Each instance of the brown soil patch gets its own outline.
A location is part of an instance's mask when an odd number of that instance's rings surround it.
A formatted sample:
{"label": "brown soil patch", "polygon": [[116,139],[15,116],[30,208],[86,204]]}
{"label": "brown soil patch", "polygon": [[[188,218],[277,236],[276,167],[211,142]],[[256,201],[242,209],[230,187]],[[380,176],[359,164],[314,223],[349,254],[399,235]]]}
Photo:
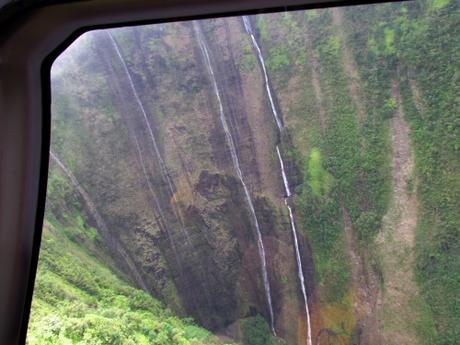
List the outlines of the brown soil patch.
{"label": "brown soil patch", "polygon": [[414,156],[410,145],[409,128],[404,116],[399,89],[396,81],[393,81],[392,94],[397,102],[397,108],[391,123],[391,140],[393,148],[392,165],[393,194],[389,210],[383,220],[383,226],[378,241],[385,286],[379,306],[379,316],[381,323],[381,332],[385,344],[403,344],[408,345],[417,343],[417,335],[414,328],[414,322],[417,318],[417,312],[414,308],[414,302],[418,292],[413,273],[414,257],[413,249],[415,232],[417,221],[417,204],[415,191],[409,192],[408,187],[408,181],[412,178],[414,165]]}
{"label": "brown soil patch", "polygon": [[398,236],[402,239],[412,248],[414,240],[414,230],[417,221],[416,206],[416,201],[414,195],[408,193],[408,182],[412,176],[414,167],[414,156],[411,148],[409,134],[410,129],[404,118],[404,113],[402,107],[400,94],[396,82],[393,82],[392,91],[392,96],[397,100],[397,109],[391,125],[393,152],[392,172],[393,182],[394,200],[398,203],[402,216],[398,225]]}

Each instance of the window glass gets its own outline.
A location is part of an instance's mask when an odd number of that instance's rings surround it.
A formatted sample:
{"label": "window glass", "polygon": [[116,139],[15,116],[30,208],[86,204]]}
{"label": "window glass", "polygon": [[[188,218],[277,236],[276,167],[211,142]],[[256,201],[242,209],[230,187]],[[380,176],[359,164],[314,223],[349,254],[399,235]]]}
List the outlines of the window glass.
{"label": "window glass", "polygon": [[31,344],[308,344],[455,344],[460,338],[460,259],[459,218],[460,173],[460,9],[458,0],[424,0],[404,2],[191,21],[93,31],[83,35],[55,61],[52,70],[52,136],[45,222],[27,342]]}

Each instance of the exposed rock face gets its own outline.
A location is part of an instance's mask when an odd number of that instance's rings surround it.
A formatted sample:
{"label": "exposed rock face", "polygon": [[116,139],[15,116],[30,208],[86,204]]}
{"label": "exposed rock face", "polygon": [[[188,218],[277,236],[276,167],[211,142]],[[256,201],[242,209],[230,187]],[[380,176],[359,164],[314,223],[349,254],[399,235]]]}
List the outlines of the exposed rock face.
{"label": "exposed rock face", "polygon": [[246,318],[261,315],[287,344],[339,344],[420,343],[423,339],[458,338],[454,312],[450,308],[456,289],[445,279],[456,263],[450,236],[455,236],[457,179],[450,175],[456,170],[455,121],[455,74],[451,68],[452,52],[459,51],[446,33],[457,29],[458,2],[444,1],[428,6],[402,4],[268,14],[243,18],[225,18],[118,29],[86,34],[54,65],[52,148],[88,195],[76,191],[61,181],[65,174],[53,170],[48,210],[50,219],[66,227],[76,222],[95,233],[99,218],[104,219],[104,236],[86,238],[80,233],[74,237],[128,280],[151,293],[180,315],[188,315],[218,334],[242,339]]}
{"label": "exposed rock face", "polygon": [[[112,233],[132,256],[151,292],[177,311],[194,317],[203,325],[214,330],[222,330],[240,318],[261,314],[269,318],[255,233],[242,186],[236,175],[217,110],[218,107],[190,22],[157,26],[114,30],[111,35],[101,32],[89,33],[84,41],[85,49],[67,52],[60,63],[68,65],[53,83],[56,99],[54,109],[56,134],[53,138],[53,147],[69,165],[90,194]],[[276,331],[287,340],[296,341],[305,324],[291,321],[302,318],[302,302],[297,282],[296,269],[288,216],[283,203],[283,189],[275,148],[280,139],[267,102],[259,69],[243,70],[242,65],[249,42],[239,19],[209,21],[203,25],[205,37],[209,45],[219,87],[224,90],[222,102],[260,225],[267,258],[267,269],[273,302]],[[310,251],[304,250],[306,276],[313,281]],[[287,160],[289,174],[296,175],[295,162]],[[302,238],[301,245],[307,249],[308,245]],[[71,78],[79,82],[69,84]],[[290,145],[286,138],[283,145]]]}

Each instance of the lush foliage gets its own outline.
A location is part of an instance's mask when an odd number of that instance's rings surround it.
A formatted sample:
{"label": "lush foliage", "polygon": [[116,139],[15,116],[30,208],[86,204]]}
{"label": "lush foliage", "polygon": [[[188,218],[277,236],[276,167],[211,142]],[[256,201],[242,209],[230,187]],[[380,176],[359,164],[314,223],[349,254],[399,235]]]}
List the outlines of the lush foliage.
{"label": "lush foliage", "polygon": [[[269,61],[280,62],[279,53],[274,46],[285,47],[299,37],[299,29],[311,43],[313,51],[304,62],[306,69],[294,64],[298,50],[284,48],[290,64],[282,68],[280,63],[268,63],[268,69],[278,94],[289,98],[288,102],[280,101],[285,121],[291,121],[290,131],[298,148],[294,151],[299,166],[303,167],[303,182],[297,190],[296,207],[301,214],[305,231],[313,250],[315,269],[323,298],[329,301],[338,301],[347,293],[349,276],[343,233],[345,211],[349,214],[359,250],[370,262],[372,269],[379,273],[379,259],[373,249],[389,204],[391,187],[390,170],[391,154],[389,124],[399,104],[394,94],[400,90],[403,109],[410,126],[410,135],[416,158],[415,174],[408,182],[408,193],[416,193],[418,201],[416,244],[416,275],[421,294],[429,307],[421,309],[419,329],[420,339],[428,344],[453,344],[460,340],[458,292],[460,288],[460,238],[459,197],[460,103],[459,2],[450,0],[428,0],[408,4],[400,3],[347,8],[343,10],[343,27],[338,28],[331,11],[318,10],[278,18],[269,25],[267,20],[259,20],[258,27]],[[353,79],[346,67],[353,61],[358,72],[359,89],[350,90]],[[313,78],[314,58],[323,99],[315,100]],[[303,88],[301,92],[289,87],[284,75],[295,76],[296,86]],[[325,131],[317,121],[321,105],[325,112]],[[342,41],[344,36],[351,55],[346,57]],[[359,105],[364,109],[364,118],[359,113]]]}
{"label": "lush foliage", "polygon": [[[35,286],[31,318],[27,341],[30,345],[63,344],[97,345],[114,344],[156,344],[160,345],[181,344],[220,344],[209,332],[195,325],[192,321],[179,319],[159,302],[146,293],[133,287],[111,271],[103,255],[98,243],[96,230],[85,223],[84,216],[78,212],[78,201],[71,192],[69,184],[59,175],[54,172],[50,176],[48,205],[52,205],[61,198],[73,198],[72,203],[61,209],[59,216],[64,225],[48,210],[47,216],[50,220],[45,223],[38,270]],[[91,253],[98,252],[98,257]]]}
{"label": "lush foliage", "polygon": [[[455,344],[460,338],[460,329],[458,321],[460,314],[458,295],[460,288],[460,220],[458,212],[460,205],[458,196],[460,192],[459,157],[460,146],[459,117],[460,111],[458,99],[460,93],[459,82],[460,60],[458,40],[459,34],[459,1],[418,1],[407,5],[396,4],[367,8],[359,17],[365,16],[369,21],[360,27],[355,36],[355,50],[364,74],[370,77],[376,70],[381,71],[382,81],[388,80],[390,76],[398,79],[405,113],[411,127],[411,137],[416,156],[416,180],[408,185],[413,191],[415,182],[419,204],[416,245],[417,255],[416,272],[420,289],[431,310],[426,310],[427,316],[432,312],[435,320],[437,332],[425,327],[420,329],[427,344]],[[387,96],[382,110],[391,111],[392,100]],[[390,90],[382,84],[376,84],[374,90]],[[357,19],[357,14],[348,10],[350,18]],[[368,44],[370,48],[368,54],[363,48]]]}
{"label": "lush foliage", "polygon": [[31,319],[28,336],[28,344],[86,344],[90,345],[121,344],[206,344],[215,343],[209,332],[188,321],[183,321],[175,316],[160,303],[144,292],[134,288],[114,275],[99,259],[89,254],[81,247],[67,238],[61,230],[48,223],[45,226],[38,272],[35,288]]}
{"label": "lush foliage", "polygon": [[[458,46],[451,43],[460,36],[460,27],[459,23],[460,7],[459,1],[436,1],[421,4],[430,7],[432,12],[428,15],[414,7],[415,18],[411,18],[405,13],[399,19],[406,24],[402,33],[401,44],[409,47],[402,51],[400,59],[404,62],[408,77],[403,82],[405,104],[412,129],[412,135],[417,157],[418,194],[421,202],[417,242],[417,275],[422,293],[430,304],[437,323],[438,333],[434,341],[439,344],[452,344],[460,339],[460,301],[457,294],[460,289],[460,200],[460,161],[460,105],[459,101],[460,87],[460,52]],[[420,90],[422,100],[418,105],[415,87],[410,88],[410,78],[419,71],[414,79]]]}
{"label": "lush foliage", "polygon": [[242,341],[244,345],[282,345],[285,343],[280,340],[272,336],[270,329],[267,323],[263,317],[259,315],[248,318],[242,321],[241,327],[243,336],[242,337]]}
{"label": "lush foliage", "polygon": [[[410,127],[411,145],[415,152],[415,172],[408,182],[408,192],[417,198],[416,260],[414,269],[420,294],[420,314],[414,315],[421,341],[427,344],[445,345],[454,344],[460,339],[460,254],[460,116],[460,2],[453,0],[424,0],[408,4],[400,3],[342,9],[343,21],[339,26],[332,10],[322,10],[262,16],[256,20],[257,37],[264,55],[269,76],[286,128],[281,137],[281,146],[295,189],[295,219],[312,251],[315,283],[308,281],[309,292],[314,289],[322,318],[334,320],[325,326],[347,339],[354,333],[354,296],[350,252],[361,257],[364,269],[379,276],[381,293],[385,290],[383,267],[375,250],[391,198],[391,141],[390,124],[395,113],[401,105]],[[49,180],[49,200],[28,342],[32,344],[206,344],[219,343],[209,332],[190,321],[180,319],[149,295],[130,286],[106,254],[97,230],[90,225],[78,196],[63,175],[52,173]],[[82,99],[65,99],[65,94],[59,94],[67,82],[61,80],[56,86],[55,111],[62,115],[53,121],[53,145],[66,153],[66,161],[71,168],[78,163],[73,147],[81,147],[85,159],[92,157],[101,137],[75,131],[77,121],[70,116],[82,101],[104,109],[106,114],[95,128],[103,129],[117,119],[117,112],[112,108],[107,85],[96,75],[93,80],[106,92],[98,100],[81,89]],[[242,340],[245,345],[278,345],[262,315],[240,320]],[[132,41],[121,37],[130,66],[142,89],[157,82],[135,67]],[[257,68],[258,61],[248,40],[241,48],[241,73],[249,73]],[[184,99],[191,100],[203,91],[201,77],[196,76],[180,86]],[[112,175],[100,169],[104,166],[112,173],[113,165],[93,163],[85,172],[108,184]],[[151,37],[145,55],[161,47],[166,58],[171,48],[158,33]],[[155,121],[176,123],[180,117],[171,119],[166,107],[155,109]],[[197,128],[192,129],[199,133],[188,141],[187,147],[194,151],[207,140]],[[168,68],[159,68],[156,60],[140,61],[151,74],[168,72]],[[198,69],[192,55],[184,68],[176,72],[185,76]],[[128,145],[112,131],[114,145],[120,152]],[[178,102],[177,98],[170,107],[187,107],[193,102]],[[161,58],[162,64],[171,67],[174,61]],[[207,34],[211,33],[217,21],[210,21]],[[354,63],[357,76],[350,75],[350,67]],[[346,223],[351,229],[349,237],[344,236]],[[211,156],[206,150],[201,157]],[[101,151],[99,158],[109,154]],[[141,30],[136,35],[148,35]]]}
{"label": "lush foliage", "polygon": [[[389,192],[389,161],[387,116],[383,116],[382,112],[390,110],[393,103],[389,102],[385,111],[376,101],[382,98],[374,94],[372,98],[362,94],[358,94],[361,104],[356,104],[356,100],[351,97],[348,77],[343,64],[344,58],[338,33],[332,24],[331,12],[322,11],[313,16],[307,14],[303,19],[312,41],[313,54],[321,63],[319,77],[324,99],[322,105],[325,109],[325,132],[305,159],[304,183],[301,188],[297,206],[302,212],[305,225],[315,252],[315,266],[321,282],[323,282],[327,299],[338,301],[343,297],[348,288],[349,271],[344,247],[343,226],[345,212],[350,216],[357,242],[363,248],[372,242],[379,229],[381,220],[386,210]],[[359,119],[357,106],[364,108],[367,116],[363,119]],[[322,191],[318,190],[318,172],[314,171],[321,171]],[[315,166],[319,165],[317,157],[321,157],[321,168]],[[377,79],[380,87],[385,83]]]}

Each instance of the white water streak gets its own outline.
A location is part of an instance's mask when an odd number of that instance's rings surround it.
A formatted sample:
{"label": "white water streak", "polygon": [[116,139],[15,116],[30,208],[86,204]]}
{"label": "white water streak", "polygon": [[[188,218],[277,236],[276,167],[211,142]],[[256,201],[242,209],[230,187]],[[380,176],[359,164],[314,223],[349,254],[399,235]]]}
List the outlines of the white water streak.
{"label": "white water streak", "polygon": [[148,130],[155,153],[160,166],[161,173],[163,178],[167,184],[170,191],[171,195],[174,195],[174,189],[165,164],[160,152],[154,135],[144,107],[141,101],[135,86],[131,75],[124,59],[121,53],[118,45],[116,41],[113,37],[110,32],[107,32],[108,35],[120,61],[121,61],[122,65],[129,82],[132,92],[137,103],[141,111]]}
{"label": "white water streak", "polygon": [[276,147],[277,154],[279,159],[282,175],[283,181],[286,193],[286,197],[290,197],[291,196],[291,192],[289,186],[289,184],[286,173],[285,172],[284,164],[279,148],[278,144]]}
{"label": "white water streak", "polygon": [[258,58],[262,68],[264,77],[265,85],[271,108],[273,114],[278,128],[280,131],[283,127],[283,125],[274,103],[274,99],[273,99],[266,68],[263,56],[259,46],[255,38],[249,19],[245,16],[243,16],[243,21],[245,28],[247,32],[250,36],[257,53]]}
{"label": "white water streak", "polygon": [[[177,202],[176,194],[174,192],[173,184],[168,172],[166,165],[162,157],[160,152],[152,129],[142,102],[139,96],[135,86],[131,75],[117,43],[109,31],[107,33],[122,65],[129,82],[132,92],[142,114],[148,130],[155,153],[158,162],[159,162],[161,174],[164,182],[168,185],[168,188],[175,205]],[[191,240],[190,235],[184,225],[180,215],[178,211],[173,207],[175,216],[181,224],[181,229],[186,239],[188,245],[191,245]]]}
{"label": "white water streak", "polygon": [[302,263],[301,259],[300,252],[294,218],[292,210],[286,199],[291,196],[289,185],[285,171],[284,167],[284,163],[278,145],[276,148],[279,160],[283,178],[283,180],[287,197],[285,199],[285,203],[288,209],[289,213],[292,235],[294,242],[295,252],[298,271],[298,276],[301,289],[304,301],[305,308],[307,319],[307,344],[312,345],[311,330],[311,324],[307,293],[306,292],[306,285],[303,273]]}
{"label": "white water streak", "polygon": [[[282,177],[286,194],[285,203],[288,209],[289,213],[292,235],[294,242],[295,253],[298,271],[299,282],[303,297],[307,319],[307,345],[312,345],[311,326],[310,314],[309,310],[308,299],[306,291],[306,285],[304,277],[296,228],[292,209],[288,203],[287,199],[292,195],[289,186],[289,182],[285,170],[284,164],[281,153],[277,144],[276,149],[280,165]],[[242,17],[245,29],[250,36],[254,46],[263,71],[265,81],[265,85],[271,108],[273,114],[280,133],[284,129],[279,115],[275,106],[268,79],[267,71],[265,65],[264,59],[259,46],[255,38],[249,19],[245,16]]]}
{"label": "white water streak", "polygon": [[89,195],[81,185],[71,171],[62,162],[53,151],[50,151],[50,158],[56,163],[69,179],[75,188],[84,200],[87,207],[97,224],[99,232],[104,239],[109,243],[125,262],[134,276],[135,280],[144,291],[149,292],[149,290],[136,266],[122,246],[111,234],[106,224]]}
{"label": "white water streak", "polygon": [[267,267],[265,250],[260,229],[259,224],[248,188],[245,182],[238,158],[235,144],[226,120],[220,93],[210,59],[206,43],[203,39],[198,23],[194,22],[194,29],[212,81],[214,92],[218,101],[220,118],[225,134],[230,151],[232,160],[239,179],[243,187],[247,201],[256,230],[258,249],[262,267],[262,273],[267,302],[269,308],[271,329],[274,335],[277,335],[274,327],[274,317],[269,280],[268,279]]}

